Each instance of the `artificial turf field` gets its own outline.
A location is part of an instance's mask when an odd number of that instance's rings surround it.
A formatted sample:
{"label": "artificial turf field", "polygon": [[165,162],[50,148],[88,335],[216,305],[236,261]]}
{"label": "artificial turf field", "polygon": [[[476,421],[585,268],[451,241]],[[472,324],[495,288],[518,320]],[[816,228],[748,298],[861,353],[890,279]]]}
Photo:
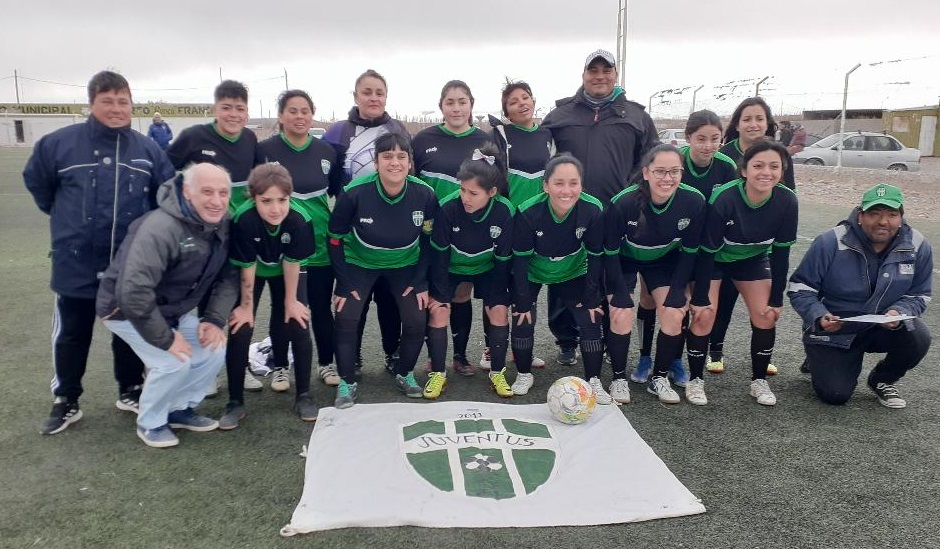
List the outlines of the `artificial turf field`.
{"label": "artificial turf field", "polygon": [[[2,365],[0,416],[0,548],[325,547],[476,547],[940,547],[936,505],[940,498],[940,400],[935,349],[898,386],[909,408],[889,411],[863,385],[845,407],[824,406],[813,397],[807,377],[797,371],[802,358],[798,318],[788,307],[779,326],[774,361],[782,372],[769,381],[779,401],[776,407],[759,407],[749,395],[749,331],[741,303],[726,344],[728,372],[706,377],[708,406],[661,405],[637,384],[631,384],[634,402],[621,408],[638,432],[709,511],[697,516],[611,526],[522,529],[427,529],[410,527],[344,529],[285,539],[277,531],[288,522],[302,491],[304,460],[298,455],[313,429],[290,412],[290,394],[247,394],[248,418],[234,432],[182,433],[180,446],[170,450],[147,449],[134,435],[134,416],[114,408],[116,393],[105,330],[99,326],[91,353],[82,404],[84,419],[58,435],[42,437],[38,427],[50,408],[50,329],[53,295],[49,289],[48,225],[22,184],[21,172],[29,150],[0,149],[0,281]],[[368,324],[361,403],[404,401],[383,368],[374,316]],[[509,402],[540,403],[551,380],[566,374],[582,375],[581,368],[554,365],[555,348],[542,319],[535,351],[549,362],[530,394]],[[810,238],[845,216],[844,208],[802,203],[799,240],[790,265],[805,252]],[[451,379],[444,399],[498,401],[482,373],[470,378]],[[622,470],[598,472],[570,497],[570,506],[592,496],[592,485],[619,482],[628,490],[631,476],[644,474],[624,462]],[[314,380],[314,397],[322,407],[332,403],[333,391]],[[940,242],[940,225],[921,221],[914,224],[934,243]],[[200,407],[207,415],[220,416],[226,399],[222,395]],[[470,360],[479,358],[480,322],[476,318]],[[937,333],[936,309],[929,309],[924,320]],[[337,462],[335,474],[356,475]],[[256,333],[267,332],[262,318]],[[866,374],[877,357],[866,360]]]}

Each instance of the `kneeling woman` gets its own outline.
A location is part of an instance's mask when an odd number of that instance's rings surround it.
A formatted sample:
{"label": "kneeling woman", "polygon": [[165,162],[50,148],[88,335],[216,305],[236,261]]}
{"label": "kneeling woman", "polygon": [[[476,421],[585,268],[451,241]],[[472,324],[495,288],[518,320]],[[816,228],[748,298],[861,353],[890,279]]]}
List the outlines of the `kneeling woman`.
{"label": "kneeling woman", "polygon": [[500,194],[506,189],[506,171],[495,144],[489,143],[473,152],[472,157],[462,163],[457,173],[460,189],[444,198],[435,220],[431,243],[433,250],[430,313],[428,333],[428,349],[432,367],[424,392],[425,398],[436,399],[445,385],[445,361],[447,345],[447,325],[450,318],[450,305],[455,292],[469,295],[472,288],[477,297],[482,299],[489,322],[487,326],[491,363],[490,380],[499,397],[511,397],[513,393],[505,378],[504,371],[508,338],[509,270],[512,253],[512,204]]}
{"label": "kneeling woman", "polygon": [[582,191],[583,165],[573,156],[562,154],[550,160],[545,167],[543,187],[545,192],[524,203],[516,216],[513,231],[513,312],[512,349],[518,371],[517,377],[511,388],[515,394],[527,394],[534,382],[531,367],[533,353],[534,327],[533,309],[542,285],[549,285],[555,294],[573,314],[580,331],[580,345],[584,361],[585,377],[597,393],[597,403],[609,405],[612,401],[599,380],[603,359],[603,343],[601,337],[602,296],[600,286],[603,268],[604,237],[601,205],[598,200]]}
{"label": "kneeling woman", "polygon": [[375,142],[376,172],[352,181],[338,199],[330,218],[328,249],[337,280],[334,299],[336,359],[341,378],[335,401],[336,408],[349,408],[358,398],[358,385],[355,379],[355,366],[357,354],[357,327],[363,311],[363,300],[381,278],[387,281],[397,304],[402,323],[400,358],[394,370],[397,385],[407,397],[422,398],[423,390],[415,381],[413,369],[424,342],[428,298],[427,282],[429,255],[429,240],[438,203],[432,189],[417,178],[408,175],[412,165],[412,151],[407,138],[394,133],[382,135]]}
{"label": "kneeling woman", "polygon": [[[674,361],[680,357],[683,345],[682,325],[687,312],[688,301],[687,290],[692,277],[706,214],[706,204],[703,195],[695,188],[681,184],[683,157],[679,149],[671,145],[658,145],[649,151],[642,160],[642,180],[615,196],[606,215],[605,246],[608,256],[606,273],[610,296],[611,329],[606,336],[615,377],[609,392],[617,402],[630,402],[626,370],[633,313],[632,293],[636,285],[637,273],[641,274],[656,306],[661,325],[657,340],[652,379],[646,389],[664,403],[679,403],[679,395],[673,390],[667,377]],[[692,404],[706,404],[700,380],[690,381],[686,387],[687,397]]]}
{"label": "kneeling woman", "polygon": [[[749,393],[762,405],[774,405],[777,401],[766,380],[775,340],[775,326],[782,309],[789,259],[789,249],[796,240],[798,220],[798,205],[795,193],[786,186],[783,180],[789,157],[786,149],[777,142],[762,139],[748,147],[740,162],[742,178],[728,183],[715,190],[710,200],[702,247],[706,262],[713,257],[715,265],[708,300],[716,304],[722,278],[727,276],[744,299],[748,310],[752,329],[751,344],[752,380]],[[696,311],[693,307],[693,318],[690,328],[690,334],[709,334],[716,316],[709,310]],[[702,373],[692,358],[705,355],[705,336],[689,337],[687,344],[692,378]]]}
{"label": "kneeling woman", "polygon": [[293,186],[290,174],[285,167],[276,164],[262,164],[251,171],[248,180],[248,188],[251,199],[240,206],[233,216],[230,261],[241,269],[241,289],[239,302],[230,315],[230,338],[226,355],[229,389],[229,402],[220,423],[219,429],[234,429],[246,415],[244,403],[244,375],[259,299],[266,283],[271,289],[271,323],[286,323],[285,330],[271,330],[272,338],[286,337],[286,341],[272,341],[273,346],[285,349],[290,345],[293,351],[296,398],[295,409],[304,421],[315,421],[318,411],[309,394],[312,357],[312,346],[308,323],[311,315],[307,305],[306,268],[301,265],[316,253],[313,227],[308,216],[300,206],[291,200]]}

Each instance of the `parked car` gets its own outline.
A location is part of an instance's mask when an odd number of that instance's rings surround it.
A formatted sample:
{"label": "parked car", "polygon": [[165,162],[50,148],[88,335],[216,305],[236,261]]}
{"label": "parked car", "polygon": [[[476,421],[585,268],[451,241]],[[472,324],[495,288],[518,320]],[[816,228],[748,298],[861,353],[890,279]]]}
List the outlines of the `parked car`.
{"label": "parked car", "polygon": [[308,135],[320,139],[324,136],[327,130],[323,128],[313,127],[308,130]]}
{"label": "parked car", "polygon": [[665,144],[671,144],[678,147],[688,146],[684,130],[680,129],[665,129],[658,132],[658,135],[661,142]]}
{"label": "parked car", "polygon": [[920,171],[920,150],[906,147],[892,136],[874,132],[848,132],[844,134],[833,134],[807,146],[804,150],[792,156],[793,162],[797,164],[824,166],[834,166],[838,164],[839,145],[842,140],[842,166],[849,167],[883,169],[903,171]]}

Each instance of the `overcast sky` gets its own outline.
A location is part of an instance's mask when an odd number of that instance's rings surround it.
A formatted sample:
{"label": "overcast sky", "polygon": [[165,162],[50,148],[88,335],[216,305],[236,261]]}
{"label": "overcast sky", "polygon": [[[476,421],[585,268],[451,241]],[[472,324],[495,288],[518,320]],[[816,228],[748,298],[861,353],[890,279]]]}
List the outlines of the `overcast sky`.
{"label": "overcast sky", "polygon": [[[84,102],[87,79],[101,68],[114,68],[129,78],[136,101],[211,102],[212,89],[221,75],[249,84],[251,116],[273,114],[276,95],[283,89],[285,68],[290,86],[308,90],[318,105],[318,118],[345,117],[355,77],[368,67],[385,75],[389,84],[388,111],[404,116],[436,111],[441,85],[453,77],[467,81],[476,95],[476,114],[499,110],[499,89],[506,76],[529,81],[542,108],[578,89],[585,55],[599,47],[615,50],[618,0],[479,0],[470,4],[420,0],[328,2],[294,0],[148,3],[87,0],[75,5],[41,0],[5,19],[0,41],[0,102],[14,102],[13,70],[19,70],[21,100],[28,102]],[[935,0],[896,0],[888,3],[865,0],[792,0],[774,3],[725,0],[628,0],[626,95],[645,105],[651,102],[654,116],[688,114],[694,88],[703,84],[696,105],[726,114],[753,91],[756,80],[769,75],[761,90],[775,110],[792,113],[805,109],[841,108],[844,74],[858,62],[864,65],[850,76],[849,108],[892,108],[936,104],[940,93],[940,3]],[[686,92],[649,97],[660,90],[689,88]]]}

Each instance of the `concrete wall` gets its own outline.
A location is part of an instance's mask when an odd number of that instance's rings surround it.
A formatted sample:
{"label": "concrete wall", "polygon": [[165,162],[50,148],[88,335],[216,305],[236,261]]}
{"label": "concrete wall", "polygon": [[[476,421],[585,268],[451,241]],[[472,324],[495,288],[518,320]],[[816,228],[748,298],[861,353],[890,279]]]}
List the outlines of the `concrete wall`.
{"label": "concrete wall", "polygon": [[[0,146],[16,146],[31,147],[42,137],[58,129],[77,123],[85,122],[85,117],[78,115],[34,115],[0,114]],[[190,126],[207,123],[212,118],[168,118],[164,119],[170,126],[175,136],[184,129]],[[141,133],[146,134],[153,119],[140,117],[132,119],[131,127]],[[16,135],[16,121],[21,121],[23,126],[23,142],[17,142]]]}

